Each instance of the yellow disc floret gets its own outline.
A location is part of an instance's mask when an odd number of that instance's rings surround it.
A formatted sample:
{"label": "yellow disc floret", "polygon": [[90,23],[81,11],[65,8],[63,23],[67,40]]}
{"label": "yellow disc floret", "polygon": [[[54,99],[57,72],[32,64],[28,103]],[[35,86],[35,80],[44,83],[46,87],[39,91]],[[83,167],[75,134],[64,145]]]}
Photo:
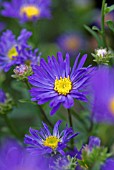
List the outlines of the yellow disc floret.
{"label": "yellow disc floret", "polygon": [[53,150],[57,148],[58,144],[59,141],[60,143],[60,140],[55,136],[49,136],[49,138],[48,136],[44,142],[43,140],[43,145],[49,147],[53,149]]}
{"label": "yellow disc floret", "polygon": [[77,37],[77,39],[74,37],[70,37],[65,41],[65,45],[67,49],[71,50],[75,50],[79,47],[80,43],[80,41]]}
{"label": "yellow disc floret", "polygon": [[66,95],[69,94],[69,93],[72,88],[72,83],[68,75],[67,79],[65,76],[64,78],[60,77],[60,79],[58,79],[56,78],[54,86],[54,90],[58,92],[58,93],[62,95]]}
{"label": "yellow disc floret", "polygon": [[39,16],[40,12],[40,11],[36,6],[30,5],[29,6],[25,6],[21,8],[20,13],[21,15],[26,14],[26,15],[30,20],[32,17],[36,17]]}
{"label": "yellow disc floret", "polygon": [[18,56],[18,53],[15,47],[12,47],[8,52],[8,54],[7,54],[10,59],[12,60],[14,56],[15,57]]}
{"label": "yellow disc floret", "polygon": [[109,103],[109,109],[113,116],[114,114],[114,98],[112,98]]}

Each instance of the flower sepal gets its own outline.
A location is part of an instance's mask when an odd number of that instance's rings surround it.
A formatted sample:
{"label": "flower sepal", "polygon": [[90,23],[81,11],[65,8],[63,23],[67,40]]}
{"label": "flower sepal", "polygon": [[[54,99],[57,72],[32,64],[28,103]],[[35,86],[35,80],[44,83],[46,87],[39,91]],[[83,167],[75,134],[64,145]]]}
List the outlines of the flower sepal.
{"label": "flower sepal", "polygon": [[29,66],[22,64],[23,65],[16,66],[15,70],[14,68],[14,73],[16,74],[12,75],[12,77],[20,81],[27,80],[28,80],[28,76],[32,75],[33,74],[31,66]]}

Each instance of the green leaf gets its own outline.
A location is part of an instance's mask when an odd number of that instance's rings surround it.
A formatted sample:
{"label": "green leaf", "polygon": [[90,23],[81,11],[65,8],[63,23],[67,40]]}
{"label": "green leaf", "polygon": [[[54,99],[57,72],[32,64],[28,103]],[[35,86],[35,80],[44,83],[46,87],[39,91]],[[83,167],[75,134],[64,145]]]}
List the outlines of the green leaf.
{"label": "green leaf", "polygon": [[114,10],[114,5],[112,5],[109,7],[108,8],[106,4],[105,8],[105,12],[104,10],[105,14],[109,13]]}
{"label": "green leaf", "polygon": [[19,102],[22,103],[30,103],[36,105],[36,103],[31,101],[32,100],[26,99],[20,99]]}
{"label": "green leaf", "polygon": [[94,26],[93,25],[92,30],[100,32],[100,29],[98,27]]}
{"label": "green leaf", "polygon": [[110,30],[114,32],[114,22],[110,20],[106,21],[108,26],[110,29]]}
{"label": "green leaf", "polygon": [[96,32],[91,29],[91,28],[86,25],[84,25],[84,28],[92,35],[93,35],[97,42],[99,47],[103,46],[102,45],[102,41]]}

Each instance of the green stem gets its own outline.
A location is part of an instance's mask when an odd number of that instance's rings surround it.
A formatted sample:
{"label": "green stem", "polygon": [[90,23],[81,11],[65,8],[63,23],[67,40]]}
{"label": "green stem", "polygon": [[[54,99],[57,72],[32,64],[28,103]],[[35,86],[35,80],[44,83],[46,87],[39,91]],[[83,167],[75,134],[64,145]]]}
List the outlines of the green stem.
{"label": "green stem", "polygon": [[24,82],[29,90],[31,89],[31,87],[29,83],[28,84],[28,80],[24,80]]}
{"label": "green stem", "polygon": [[71,116],[70,109],[68,109],[68,116],[70,128],[71,126],[73,129],[72,117]]}
{"label": "green stem", "polygon": [[[38,105],[38,107],[42,114],[42,118],[44,122],[45,120],[50,126],[51,127],[53,128],[53,125],[52,124],[47,117],[45,112],[41,106],[42,105]],[[24,81],[29,91],[31,88],[31,87],[27,80]]]}
{"label": "green stem", "polygon": [[50,126],[51,127],[53,128],[53,125],[52,124],[47,117],[42,107],[40,106],[42,105],[38,105],[39,108],[42,114],[43,120],[45,120]]}
{"label": "green stem", "polygon": [[10,131],[16,138],[20,139],[20,137],[18,133],[16,132],[15,128],[12,124],[11,120],[9,119],[7,115],[4,115],[4,119]]}
{"label": "green stem", "polygon": [[104,12],[105,8],[105,4],[106,0],[103,0],[102,3],[101,17],[101,32],[103,44],[103,47],[107,47],[106,42],[105,29],[105,13]]}
{"label": "green stem", "polygon": [[[69,123],[70,127],[72,127],[73,130],[73,125],[71,113],[69,108],[68,110],[68,115]],[[71,147],[74,148],[74,139],[72,137],[71,142]]]}

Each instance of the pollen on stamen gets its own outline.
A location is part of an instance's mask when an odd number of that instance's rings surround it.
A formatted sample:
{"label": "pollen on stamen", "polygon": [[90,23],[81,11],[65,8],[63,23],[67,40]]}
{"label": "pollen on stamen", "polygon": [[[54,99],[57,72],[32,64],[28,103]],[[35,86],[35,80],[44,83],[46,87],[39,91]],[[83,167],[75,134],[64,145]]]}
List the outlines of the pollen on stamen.
{"label": "pollen on stamen", "polygon": [[43,140],[43,145],[49,147],[53,149],[53,150],[57,148],[58,144],[60,141],[56,136],[49,136],[49,138],[48,136],[44,142]]}
{"label": "pollen on stamen", "polygon": [[25,6],[21,8],[20,13],[21,15],[26,14],[26,15],[30,20],[32,17],[36,17],[40,15],[40,11],[39,8],[35,7],[37,6],[30,5],[29,6]]}
{"label": "pollen on stamen", "polygon": [[13,60],[13,57],[17,57],[18,55],[18,51],[17,53],[16,47],[12,47],[8,52],[8,54],[7,54],[10,59]]}
{"label": "pollen on stamen", "polygon": [[58,92],[59,94],[60,96],[60,94],[65,95],[69,94],[72,88],[72,83],[69,76],[67,77],[63,77],[65,78],[60,77],[60,79],[56,78],[54,86],[54,90]]}

